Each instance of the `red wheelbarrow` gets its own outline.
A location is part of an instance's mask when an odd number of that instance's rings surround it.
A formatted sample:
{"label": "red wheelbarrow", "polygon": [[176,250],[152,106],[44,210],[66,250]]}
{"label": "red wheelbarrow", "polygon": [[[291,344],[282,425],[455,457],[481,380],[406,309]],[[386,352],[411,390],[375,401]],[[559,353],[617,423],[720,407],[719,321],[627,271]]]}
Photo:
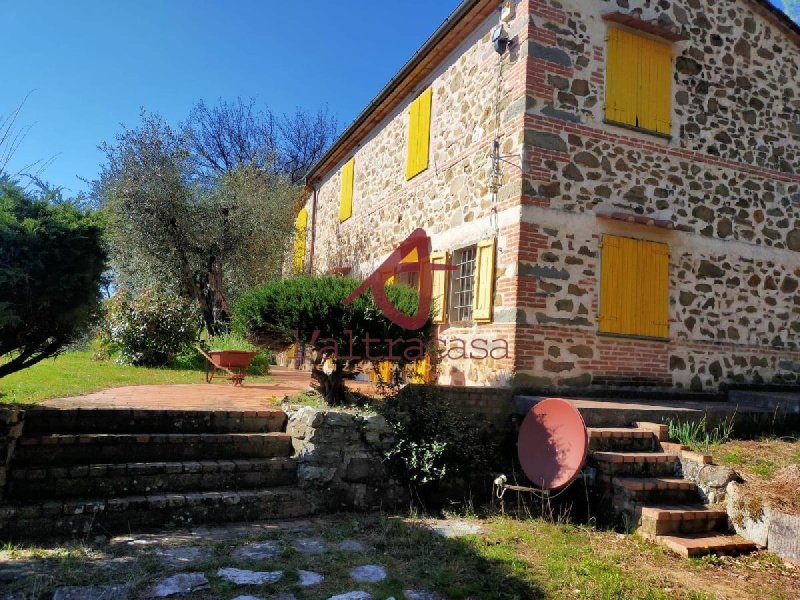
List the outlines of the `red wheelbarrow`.
{"label": "red wheelbarrow", "polygon": [[224,377],[231,381],[236,386],[240,386],[245,378],[247,371],[252,360],[257,353],[250,351],[226,350],[212,350],[207,353],[198,347],[197,349],[206,359],[205,377],[207,383],[211,383],[215,377]]}

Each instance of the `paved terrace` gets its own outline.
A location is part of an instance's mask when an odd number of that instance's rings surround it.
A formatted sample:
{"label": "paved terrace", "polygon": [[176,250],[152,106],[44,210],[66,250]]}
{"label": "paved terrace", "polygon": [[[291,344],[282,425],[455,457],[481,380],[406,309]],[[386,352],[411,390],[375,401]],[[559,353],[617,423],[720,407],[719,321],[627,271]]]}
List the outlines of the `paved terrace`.
{"label": "paved terrace", "polygon": [[[59,408],[106,408],[196,410],[233,410],[252,411],[280,405],[282,399],[287,396],[293,396],[308,390],[311,384],[310,372],[273,367],[269,373],[274,382],[248,384],[247,379],[241,387],[236,387],[226,381],[218,383],[128,386],[113,388],[81,396],[53,399],[42,402],[40,406]],[[348,381],[348,388],[365,393],[375,393],[375,385],[365,382]]]}

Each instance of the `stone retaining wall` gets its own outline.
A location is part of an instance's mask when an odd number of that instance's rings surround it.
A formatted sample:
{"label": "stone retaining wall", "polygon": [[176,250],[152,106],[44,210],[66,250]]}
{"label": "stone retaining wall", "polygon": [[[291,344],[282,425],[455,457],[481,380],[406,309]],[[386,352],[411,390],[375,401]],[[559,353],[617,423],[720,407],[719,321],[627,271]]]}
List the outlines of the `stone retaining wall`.
{"label": "stone retaining wall", "polygon": [[12,457],[17,439],[21,435],[24,423],[25,411],[17,408],[0,408],[0,500],[3,500],[8,468]]}
{"label": "stone retaining wall", "polygon": [[303,407],[290,415],[286,431],[291,435],[297,458],[297,478],[301,488],[315,491],[322,504],[330,510],[389,508],[405,501],[407,496],[404,488],[388,476],[384,464],[384,455],[394,441],[391,427],[382,416],[357,416],[344,412],[316,410],[310,407]]}
{"label": "stone retaining wall", "polygon": [[733,482],[728,486],[727,495],[727,510],[736,531],[743,537],[796,564],[800,565],[800,517],[783,513],[768,506],[761,506],[758,514],[751,514],[752,510],[743,499],[739,483]]}

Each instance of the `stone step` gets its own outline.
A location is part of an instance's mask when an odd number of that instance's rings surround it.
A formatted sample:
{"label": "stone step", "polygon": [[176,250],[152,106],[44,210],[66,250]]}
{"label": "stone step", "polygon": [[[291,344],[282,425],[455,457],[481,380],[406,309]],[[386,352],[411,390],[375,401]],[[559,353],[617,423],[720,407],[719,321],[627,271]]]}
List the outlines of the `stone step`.
{"label": "stone step", "polygon": [[757,545],[735,534],[700,533],[692,534],[661,536],[656,536],[655,541],[682,556],[688,558],[695,558],[711,554],[722,555],[737,555],[746,554],[757,550]]}
{"label": "stone step", "polygon": [[112,433],[252,433],[280,432],[284,430],[287,418],[285,412],[279,409],[267,409],[256,411],[202,411],[180,410],[108,409],[60,409],[43,407],[28,409],[25,416],[25,434]]}
{"label": "stone step", "polygon": [[614,490],[615,503],[669,503],[682,504],[699,502],[701,498],[697,485],[690,481],[678,478],[668,477],[636,478],[628,478],[618,477],[611,480]]}
{"label": "stone step", "polygon": [[728,518],[725,510],[712,508],[701,504],[681,504],[677,505],[637,505],[634,510],[634,519],[638,521],[639,529],[644,535],[653,537],[658,536],[678,534],[689,534],[714,532],[727,533],[729,529]]}
{"label": "stone step", "polygon": [[630,451],[649,452],[655,450],[657,439],[651,430],[640,428],[589,428],[589,451]]}
{"label": "stone step", "polygon": [[668,441],[668,425],[660,423],[658,423],[639,421],[641,422],[634,422],[633,426],[640,429],[651,431],[659,442],[664,442]]}
{"label": "stone step", "polygon": [[0,539],[6,541],[86,536],[92,533],[125,533],[132,530],[145,531],[197,523],[238,522],[306,517],[318,512],[320,504],[312,492],[294,487],[279,487],[265,490],[218,492],[201,492],[118,497],[98,500],[56,501],[22,505],[11,504],[0,506]]}
{"label": "stone step", "polygon": [[296,483],[296,459],[289,457],[205,461],[102,464],[13,468],[9,474],[7,493],[10,501],[76,498],[90,498],[191,491],[221,491],[264,488],[290,485]]}
{"label": "stone step", "polygon": [[661,452],[595,452],[590,455],[590,463],[596,466],[601,476],[618,477],[669,477],[675,474],[676,463],[678,459],[675,455]]}
{"label": "stone step", "polygon": [[180,461],[286,457],[293,453],[290,435],[283,433],[186,434],[95,434],[80,434],[23,435],[17,442],[13,460],[13,466],[81,464]]}

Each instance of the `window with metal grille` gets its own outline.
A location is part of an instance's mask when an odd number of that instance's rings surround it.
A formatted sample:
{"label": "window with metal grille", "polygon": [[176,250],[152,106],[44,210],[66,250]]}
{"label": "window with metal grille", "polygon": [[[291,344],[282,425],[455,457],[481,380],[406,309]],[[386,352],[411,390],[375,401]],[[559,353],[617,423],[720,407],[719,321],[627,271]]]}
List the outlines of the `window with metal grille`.
{"label": "window with metal grille", "polygon": [[468,321],[472,320],[474,300],[475,272],[476,258],[476,245],[454,251],[452,263],[456,268],[451,275],[450,322]]}

